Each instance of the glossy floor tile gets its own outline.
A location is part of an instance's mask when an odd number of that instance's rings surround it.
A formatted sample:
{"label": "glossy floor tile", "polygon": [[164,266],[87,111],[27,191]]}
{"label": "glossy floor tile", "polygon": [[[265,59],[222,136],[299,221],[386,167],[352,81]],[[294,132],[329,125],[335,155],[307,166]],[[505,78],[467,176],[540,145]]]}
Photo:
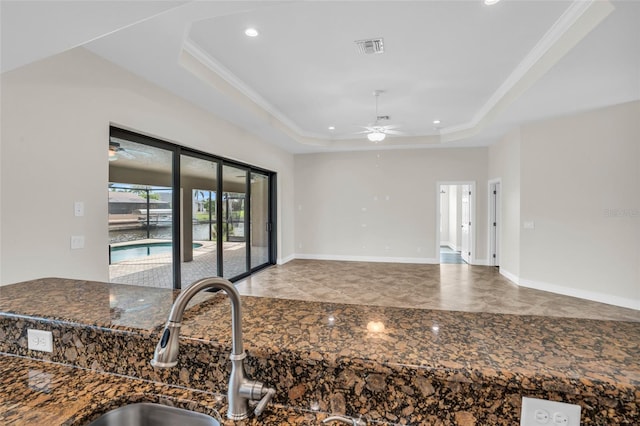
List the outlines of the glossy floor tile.
{"label": "glossy floor tile", "polygon": [[640,311],[619,307],[517,286],[501,275],[495,267],[454,264],[431,265],[303,260],[295,260],[283,265],[273,266],[237,283],[238,290],[244,295],[313,301],[395,307],[495,313],[633,321],[640,321]]}
{"label": "glossy floor tile", "polygon": [[[173,261],[171,252],[118,261],[109,265],[110,282],[114,283],[163,288],[173,288]],[[217,264],[217,249],[215,241],[196,241],[202,245],[193,249],[193,261],[181,263],[181,288],[185,288],[200,279],[218,275]],[[233,277],[247,272],[246,253],[246,243],[225,242],[223,247],[224,267],[224,277]],[[251,251],[254,259],[268,259],[268,253],[265,247],[252,246]],[[145,243],[164,242],[160,240],[139,240],[134,243]]]}

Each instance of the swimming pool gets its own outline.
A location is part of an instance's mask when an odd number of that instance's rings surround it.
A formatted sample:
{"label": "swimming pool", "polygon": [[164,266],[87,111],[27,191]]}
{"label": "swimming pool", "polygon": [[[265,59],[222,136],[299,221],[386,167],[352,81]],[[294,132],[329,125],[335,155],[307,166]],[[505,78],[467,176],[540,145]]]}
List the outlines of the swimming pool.
{"label": "swimming pool", "polygon": [[[110,247],[110,260],[111,264],[120,262],[125,260],[129,260],[147,257],[152,255],[161,254],[167,254],[172,252],[172,243],[168,242],[156,242],[154,243],[145,243],[122,246],[114,247]],[[197,243],[193,243],[193,248],[197,248],[202,247],[202,244]]]}

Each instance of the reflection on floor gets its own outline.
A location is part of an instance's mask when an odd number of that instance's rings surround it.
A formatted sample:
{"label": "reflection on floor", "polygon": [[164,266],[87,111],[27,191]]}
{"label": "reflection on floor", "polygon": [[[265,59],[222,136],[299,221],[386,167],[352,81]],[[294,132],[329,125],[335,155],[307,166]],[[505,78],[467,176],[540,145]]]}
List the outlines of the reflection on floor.
{"label": "reflection on floor", "polygon": [[[119,262],[109,266],[110,282],[114,283],[167,288],[173,288],[173,275],[172,258],[170,253],[165,253]],[[216,251],[216,241],[197,241],[203,246],[193,249],[193,260],[189,262],[181,262],[181,268],[182,288],[185,288],[196,280],[207,277],[217,276]],[[246,260],[246,244],[242,242],[225,242],[223,247],[224,269],[225,277],[232,277],[247,271]],[[268,259],[266,248],[251,246],[252,264],[259,264],[266,263]]]}
{"label": "reflection on floor", "polygon": [[517,286],[502,276],[495,267],[458,264],[428,265],[302,260],[294,260],[283,265],[271,267],[237,283],[238,290],[244,295],[327,302],[444,310],[601,319],[640,321],[640,311],[633,310]]}
{"label": "reflection on floor", "polygon": [[447,246],[440,246],[440,263],[443,264],[467,264],[462,258],[460,251],[456,251]]}

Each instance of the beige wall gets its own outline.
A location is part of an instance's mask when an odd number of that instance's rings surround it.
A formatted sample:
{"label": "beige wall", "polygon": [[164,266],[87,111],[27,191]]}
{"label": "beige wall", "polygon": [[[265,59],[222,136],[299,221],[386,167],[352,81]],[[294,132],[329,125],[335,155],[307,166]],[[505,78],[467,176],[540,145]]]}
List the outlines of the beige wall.
{"label": "beige wall", "polygon": [[489,148],[489,179],[499,179],[501,183],[500,206],[500,215],[499,254],[500,272],[517,282],[520,271],[520,188],[521,184],[520,169],[521,154],[520,149],[520,129],[518,128],[508,134]]}
{"label": "beige wall", "polygon": [[[438,229],[436,221],[436,207],[438,194],[437,181],[475,181],[477,189],[477,222],[484,225],[487,220],[487,148],[470,148],[466,149],[433,149],[307,154],[295,156],[295,250],[298,257],[340,259],[418,262],[437,262],[436,242]],[[482,262],[486,261],[486,226],[480,225],[476,241],[476,257]]]}
{"label": "beige wall", "polygon": [[[83,49],[79,48],[2,75],[1,184],[1,238],[0,283],[5,284],[45,276],[57,276],[104,281],[108,279],[107,230],[108,135],[110,123],[218,155],[243,161],[278,173],[278,253],[280,258],[291,257],[293,250],[293,156],[153,85]],[[85,235],[85,249],[70,250],[70,235]],[[73,201],[85,201],[85,217],[73,217]]]}
{"label": "beige wall", "polygon": [[521,229],[520,284],[636,308],[640,309],[640,184],[640,102],[634,102],[576,115],[523,126],[521,133],[521,220],[534,223],[535,229]]}

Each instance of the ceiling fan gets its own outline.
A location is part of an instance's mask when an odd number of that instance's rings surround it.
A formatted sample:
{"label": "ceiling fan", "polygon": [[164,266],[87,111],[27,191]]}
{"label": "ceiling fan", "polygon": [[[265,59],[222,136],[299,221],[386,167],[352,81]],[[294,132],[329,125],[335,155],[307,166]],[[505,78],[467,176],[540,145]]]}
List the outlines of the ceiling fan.
{"label": "ceiling fan", "polygon": [[128,152],[125,148],[121,147],[120,143],[116,142],[110,141],[108,155],[109,153],[109,161],[115,161],[120,158],[133,159],[136,157]]}
{"label": "ceiling fan", "polygon": [[380,116],[378,112],[378,104],[379,96],[385,91],[381,90],[376,90],[372,93],[375,97],[376,107],[376,117],[373,125],[367,126],[362,126],[367,130],[357,133],[362,134],[366,134],[369,141],[376,143],[383,141],[386,137],[386,135],[401,135],[404,133],[394,130],[399,126],[395,125],[380,125],[380,120],[388,120],[389,116]]}
{"label": "ceiling fan", "polygon": [[119,159],[119,158],[132,160],[138,157],[143,156],[150,156],[151,154],[140,150],[132,149],[123,147],[121,143],[115,138],[111,136],[109,143],[109,148],[108,153],[109,157],[109,161],[114,161]]}

